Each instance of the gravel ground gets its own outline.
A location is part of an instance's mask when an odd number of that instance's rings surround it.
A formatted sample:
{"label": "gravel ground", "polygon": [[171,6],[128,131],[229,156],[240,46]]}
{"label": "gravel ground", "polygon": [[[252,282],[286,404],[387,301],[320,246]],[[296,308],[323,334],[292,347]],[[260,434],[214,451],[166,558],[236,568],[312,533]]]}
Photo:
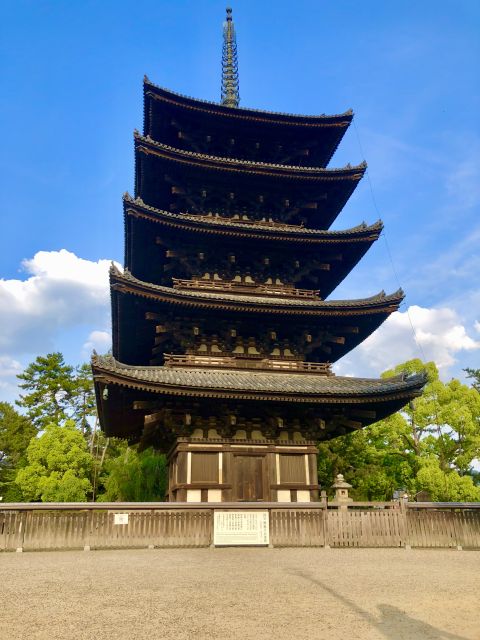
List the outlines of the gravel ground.
{"label": "gravel ground", "polygon": [[63,640],[145,639],[248,640],[254,639],[403,640],[441,639],[456,640],[480,640],[480,553],[467,551],[382,549],[295,549],[226,548],[222,549],[191,549],[0,553],[0,640],[34,639]]}

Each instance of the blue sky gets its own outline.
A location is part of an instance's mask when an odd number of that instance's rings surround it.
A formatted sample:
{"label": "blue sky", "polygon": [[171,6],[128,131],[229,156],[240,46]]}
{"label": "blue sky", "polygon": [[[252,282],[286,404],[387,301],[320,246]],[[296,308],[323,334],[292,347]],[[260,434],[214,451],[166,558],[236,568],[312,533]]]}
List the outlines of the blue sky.
{"label": "blue sky", "polygon": [[[480,4],[476,0],[332,1],[320,0],[236,1],[231,3],[238,37],[241,105],[297,113],[338,113],[353,107],[356,119],[329,166],[334,167],[367,159],[370,170],[335,223],[335,229],[383,218],[387,232],[331,297],[362,297],[403,287],[407,292],[406,304],[376,334],[339,364],[338,373],[375,376],[391,365],[422,354],[412,337],[411,320],[426,358],[437,360],[444,378],[461,375],[463,366],[480,366],[480,218],[480,73]],[[108,348],[110,324],[106,271],[111,260],[123,262],[122,193],[133,190],[133,128],[142,129],[142,79],[145,72],[155,83],[202,99],[219,100],[222,24],[226,3],[215,1],[118,0],[84,1],[6,0],[1,4],[0,83],[1,161],[0,342],[0,399],[13,399],[16,373],[39,354],[61,349],[72,364],[86,360],[92,347]]]}

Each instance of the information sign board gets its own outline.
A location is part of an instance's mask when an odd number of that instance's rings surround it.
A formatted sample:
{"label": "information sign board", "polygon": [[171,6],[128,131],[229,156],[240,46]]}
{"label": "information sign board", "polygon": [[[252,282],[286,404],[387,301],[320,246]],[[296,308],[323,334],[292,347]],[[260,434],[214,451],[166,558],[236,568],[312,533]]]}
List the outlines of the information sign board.
{"label": "information sign board", "polygon": [[116,513],[118,514],[114,514],[114,524],[117,525],[128,525],[129,514],[127,513]]}
{"label": "information sign board", "polygon": [[269,545],[269,515],[268,511],[216,511],[214,513],[214,546],[261,545]]}

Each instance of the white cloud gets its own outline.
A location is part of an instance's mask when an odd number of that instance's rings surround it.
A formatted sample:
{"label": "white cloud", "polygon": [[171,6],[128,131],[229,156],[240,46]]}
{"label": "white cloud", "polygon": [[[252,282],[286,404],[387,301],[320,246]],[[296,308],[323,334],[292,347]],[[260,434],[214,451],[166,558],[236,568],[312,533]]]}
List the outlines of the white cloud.
{"label": "white cloud", "polygon": [[10,383],[10,379],[18,374],[22,372],[23,368],[20,363],[16,360],[8,356],[0,356],[0,388],[6,388]]}
{"label": "white cloud", "polygon": [[0,280],[0,353],[14,355],[44,352],[55,347],[55,338],[60,330],[68,329],[85,324],[92,326],[99,325],[103,328],[107,325],[109,295],[108,280],[109,260],[89,261],[78,257],[73,253],[63,249],[59,251],[38,251],[32,259],[22,261],[22,268],[29,276],[25,279]]}
{"label": "white cloud", "polygon": [[459,352],[480,349],[480,342],[471,338],[455,310],[447,307],[434,309],[412,306],[405,312],[396,312],[373,334],[354,351],[339,362],[335,368],[337,373],[342,375],[377,376],[382,372],[412,358],[417,358],[435,361],[443,377],[448,377],[449,368],[456,363]]}
{"label": "white cloud", "polygon": [[0,356],[0,400],[3,401],[13,402],[15,397],[18,395],[17,378],[16,376],[22,372],[23,368],[20,362],[15,359],[8,356]]}
{"label": "white cloud", "polygon": [[100,353],[104,353],[111,348],[111,334],[106,331],[101,331],[95,330],[90,333],[87,339],[82,348],[82,353],[84,358],[88,358],[92,353],[93,349]]}
{"label": "white cloud", "polygon": [[479,333],[480,333],[480,321],[475,321],[474,326],[475,330]]}

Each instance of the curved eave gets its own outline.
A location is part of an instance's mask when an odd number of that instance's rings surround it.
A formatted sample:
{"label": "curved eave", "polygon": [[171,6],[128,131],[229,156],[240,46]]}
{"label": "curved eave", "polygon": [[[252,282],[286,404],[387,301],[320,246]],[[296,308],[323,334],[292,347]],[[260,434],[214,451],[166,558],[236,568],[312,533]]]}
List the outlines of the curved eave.
{"label": "curved eave", "polygon": [[138,218],[187,233],[209,234],[215,236],[225,236],[255,240],[284,241],[302,243],[327,244],[335,244],[355,242],[364,242],[371,243],[377,240],[383,228],[383,224],[380,220],[371,225],[364,224],[346,230],[334,231],[307,228],[293,225],[275,226],[255,226],[239,222],[231,222],[214,217],[201,217],[189,214],[177,214],[164,211],[147,205],[139,199],[124,197],[124,211],[125,217]]}
{"label": "curved eave", "polygon": [[[315,115],[309,116],[238,107],[230,107],[214,102],[193,98],[167,89],[154,84],[145,76],[144,81],[144,92],[146,96],[150,93],[153,98],[186,110],[193,110],[234,122],[240,120],[262,123],[279,126],[304,127],[327,127],[334,126],[346,128],[351,122],[353,118],[353,113],[351,109],[342,114],[330,115]],[[146,109],[146,118],[149,116]]]}
{"label": "curved eave", "polygon": [[110,280],[112,292],[127,293],[152,300],[191,308],[216,309],[221,309],[225,311],[240,311],[250,313],[286,314],[324,316],[340,316],[372,314],[382,313],[386,315],[397,310],[404,297],[404,291],[400,290],[387,296],[383,292],[369,298],[353,300],[315,301],[300,299],[252,296],[180,290],[144,282],[137,279],[127,272],[121,274],[114,266],[110,273]]}
{"label": "curved eave", "polygon": [[95,381],[157,394],[248,400],[320,404],[355,403],[366,403],[408,399],[420,394],[425,382],[424,376],[420,375],[408,377],[402,376],[386,379],[372,379],[314,375],[309,374],[265,373],[234,371],[192,369],[188,370],[165,367],[138,367],[121,364],[110,356],[104,357],[93,356],[92,365]]}
{"label": "curved eave", "polygon": [[136,153],[155,156],[168,162],[195,167],[201,170],[205,170],[236,173],[247,175],[266,176],[293,180],[314,182],[335,181],[352,181],[357,182],[363,177],[367,166],[365,162],[356,166],[333,169],[320,169],[316,167],[309,167],[275,164],[228,158],[181,150],[155,141],[151,138],[145,137],[136,132],[134,136]]}
{"label": "curved eave", "polygon": [[186,403],[193,401],[196,405],[208,403],[209,409],[232,400],[238,408],[244,403],[254,406],[260,415],[269,415],[272,404],[278,409],[289,412],[293,406],[296,415],[311,422],[312,416],[324,420],[324,427],[317,429],[315,439],[327,440],[368,425],[399,410],[410,400],[420,395],[426,380],[425,375],[401,376],[385,380],[315,376],[304,374],[292,376],[285,373],[254,373],[242,371],[229,371],[192,369],[186,370],[161,367],[131,367],[124,365],[110,357],[93,356],[92,365],[100,424],[106,435],[127,438],[133,443],[141,441],[151,444],[154,437],[156,447],[167,451],[176,437],[167,424],[159,423],[154,434],[150,428],[145,429],[145,417],[151,410],[138,408],[137,400],[152,401],[160,408],[175,406],[184,408]]}

